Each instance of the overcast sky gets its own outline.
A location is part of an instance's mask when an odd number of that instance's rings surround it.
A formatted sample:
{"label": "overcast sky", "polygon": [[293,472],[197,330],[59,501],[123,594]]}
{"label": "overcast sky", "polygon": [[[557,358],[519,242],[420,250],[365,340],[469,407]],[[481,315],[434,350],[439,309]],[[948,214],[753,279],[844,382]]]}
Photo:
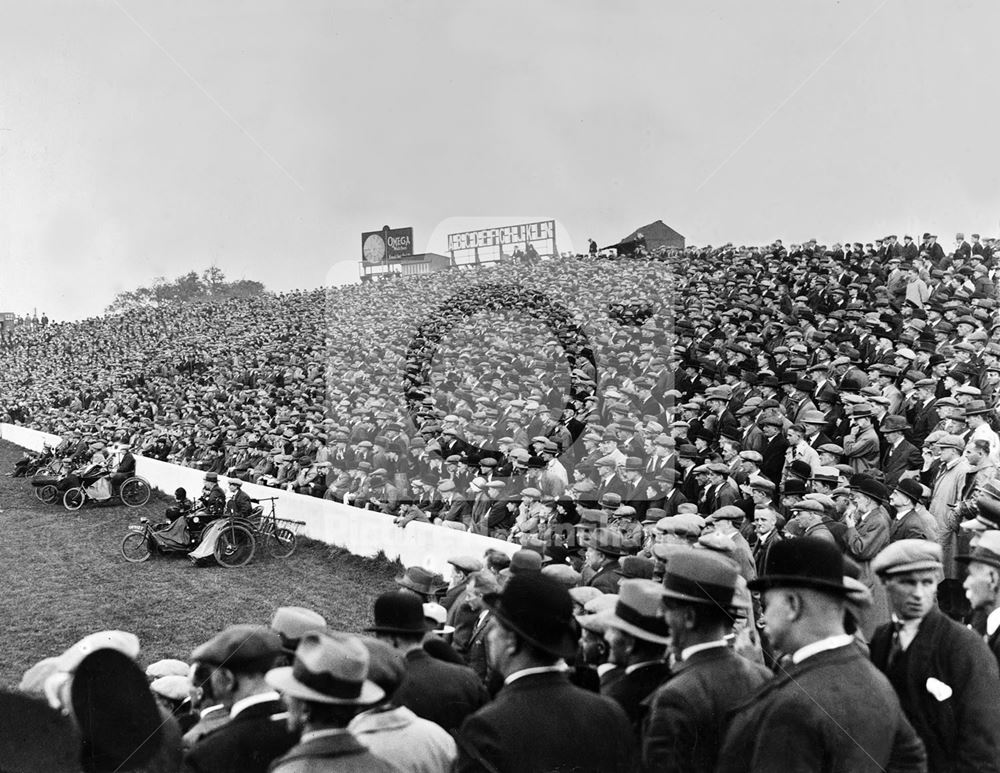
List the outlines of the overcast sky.
{"label": "overcast sky", "polygon": [[997,0],[915,0],[663,2],[389,2],[74,0],[5,3],[0,38],[0,309],[72,319],[99,313],[117,292],[215,263],[231,278],[254,278],[277,290],[357,280],[361,231],[413,225],[417,248],[443,250],[441,221],[465,217],[505,222],[522,215],[556,218],[580,251],[591,236],[604,245],[659,217],[696,243],[869,239],[891,232],[936,231],[949,246],[957,229],[1000,236],[1000,154],[997,150],[996,44],[1000,10]]}

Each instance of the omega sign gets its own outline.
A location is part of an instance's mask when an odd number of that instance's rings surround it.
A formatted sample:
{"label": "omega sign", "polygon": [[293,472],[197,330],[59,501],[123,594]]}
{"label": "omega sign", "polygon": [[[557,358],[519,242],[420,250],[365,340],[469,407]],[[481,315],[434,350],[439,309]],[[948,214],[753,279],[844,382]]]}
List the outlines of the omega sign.
{"label": "omega sign", "polygon": [[413,252],[413,227],[394,229],[384,226],[381,231],[368,232],[362,233],[362,259],[364,263],[375,264],[383,263],[412,256]]}

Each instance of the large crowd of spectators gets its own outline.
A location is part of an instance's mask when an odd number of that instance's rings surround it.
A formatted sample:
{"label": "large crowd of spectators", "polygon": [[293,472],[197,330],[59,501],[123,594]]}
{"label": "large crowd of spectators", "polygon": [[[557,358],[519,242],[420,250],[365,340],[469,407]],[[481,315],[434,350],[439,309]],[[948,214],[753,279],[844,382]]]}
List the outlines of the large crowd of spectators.
{"label": "large crowd of spectators", "polygon": [[[1000,331],[993,241],[959,235],[948,251],[929,235],[851,244],[700,248],[611,260],[582,256],[450,271],[353,287],[139,311],[77,323],[21,328],[0,347],[0,393],[5,420],[60,434],[85,457],[93,440],[115,439],[148,456],[394,515],[401,529],[416,519],[521,544],[509,567],[502,556],[455,557],[450,583],[413,567],[399,580],[404,589],[375,603],[376,629],[412,656],[451,660],[457,669],[440,684],[477,686],[463,717],[434,720],[458,740],[451,754],[461,770],[644,769],[659,770],[997,770],[1000,763],[1000,424],[995,403],[1000,382]],[[317,634],[284,682],[259,669],[259,678],[293,696],[332,697],[341,668],[364,683],[362,644]],[[425,625],[412,619],[414,598],[440,606],[453,641],[427,646]]]}

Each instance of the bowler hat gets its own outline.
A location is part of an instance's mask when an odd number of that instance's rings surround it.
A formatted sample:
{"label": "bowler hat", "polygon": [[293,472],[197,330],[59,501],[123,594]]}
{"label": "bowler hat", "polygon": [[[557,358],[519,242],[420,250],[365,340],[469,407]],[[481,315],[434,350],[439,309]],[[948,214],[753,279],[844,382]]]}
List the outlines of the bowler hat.
{"label": "bowler hat", "polygon": [[402,589],[383,593],[376,600],[374,604],[374,625],[365,629],[369,631],[385,633],[423,634],[428,628],[424,615],[422,598],[411,591]]}
{"label": "bowler hat", "polygon": [[748,588],[753,591],[761,591],[781,587],[805,587],[844,596],[850,591],[844,583],[844,562],[842,553],[836,544],[814,537],[799,537],[776,542],[768,554],[762,575],[748,583]]}
{"label": "bowler hat", "polygon": [[853,491],[857,491],[867,496],[881,504],[885,502],[888,496],[888,492],[884,484],[867,475],[861,474],[854,476],[850,482],[850,487]]}
{"label": "bowler hat", "polygon": [[491,594],[484,598],[499,623],[519,635],[536,648],[558,657],[571,657],[577,650],[577,631],[573,613],[573,602],[568,590],[557,581],[540,574],[513,575],[500,594]]}
{"label": "bowler hat", "polygon": [[916,478],[904,478],[899,481],[896,486],[896,491],[908,497],[912,502],[917,503],[921,501],[925,496],[925,488]]}

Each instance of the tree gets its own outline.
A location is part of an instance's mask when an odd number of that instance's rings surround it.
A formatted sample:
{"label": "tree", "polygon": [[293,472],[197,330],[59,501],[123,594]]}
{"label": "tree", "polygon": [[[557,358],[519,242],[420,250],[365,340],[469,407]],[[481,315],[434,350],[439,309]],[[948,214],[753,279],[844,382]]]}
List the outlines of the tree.
{"label": "tree", "polygon": [[155,277],[151,286],[119,292],[106,309],[106,313],[117,314],[136,309],[152,308],[203,301],[221,302],[231,298],[249,298],[264,294],[267,290],[261,282],[244,279],[226,281],[224,272],[218,267],[213,265],[200,273],[191,271],[170,281],[163,277]]}

